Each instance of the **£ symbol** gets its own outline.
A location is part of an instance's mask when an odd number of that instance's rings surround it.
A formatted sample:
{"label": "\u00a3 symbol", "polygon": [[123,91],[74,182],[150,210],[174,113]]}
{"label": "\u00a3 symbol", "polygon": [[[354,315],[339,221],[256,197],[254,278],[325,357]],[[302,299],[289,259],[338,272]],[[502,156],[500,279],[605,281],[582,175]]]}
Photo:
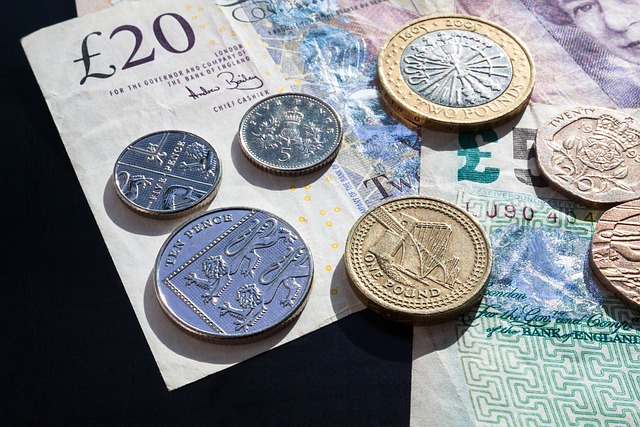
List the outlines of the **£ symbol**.
{"label": "\u00a3 symbol", "polygon": [[85,37],[82,43],[82,58],[74,60],[74,63],[83,62],[85,70],[85,76],[81,79],[80,84],[83,85],[89,77],[105,79],[111,77],[116,71],[115,65],[111,65],[108,67],[112,70],[112,74],[98,73],[90,73],[91,58],[99,55],[101,53],[89,54],[87,43],[88,38],[93,35],[97,35],[99,36],[103,33],[99,32],[93,32]]}
{"label": "\u00a3 symbol", "polygon": [[492,154],[488,152],[481,151],[476,141],[476,136],[480,137],[484,143],[493,143],[498,141],[498,136],[492,129],[487,131],[476,133],[461,133],[459,136],[459,143],[461,148],[458,152],[458,156],[465,158],[465,164],[458,171],[458,181],[462,181],[466,180],[484,184],[491,183],[497,180],[500,174],[500,169],[493,167],[486,167],[481,171],[477,169],[482,158],[491,158]]}

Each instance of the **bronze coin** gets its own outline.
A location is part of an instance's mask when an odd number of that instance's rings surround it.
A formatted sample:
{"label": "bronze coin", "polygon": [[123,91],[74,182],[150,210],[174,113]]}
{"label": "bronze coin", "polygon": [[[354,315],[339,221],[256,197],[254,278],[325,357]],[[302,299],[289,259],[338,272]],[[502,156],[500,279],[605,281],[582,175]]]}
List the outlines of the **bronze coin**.
{"label": "bronze coin", "polygon": [[593,271],[603,284],[630,307],[640,310],[640,200],[634,200],[614,207],[603,213],[596,225],[593,236],[590,258],[590,264]]}

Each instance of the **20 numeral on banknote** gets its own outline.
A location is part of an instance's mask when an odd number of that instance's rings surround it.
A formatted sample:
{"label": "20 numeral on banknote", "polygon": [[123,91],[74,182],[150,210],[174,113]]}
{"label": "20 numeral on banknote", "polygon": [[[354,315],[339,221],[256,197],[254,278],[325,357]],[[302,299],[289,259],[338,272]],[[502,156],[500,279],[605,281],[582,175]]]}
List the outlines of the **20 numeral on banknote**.
{"label": "20 numeral on banknote", "polygon": [[[194,31],[186,19],[180,15],[175,13],[166,13],[158,16],[153,22],[152,28],[156,40],[161,47],[166,51],[173,54],[179,54],[187,52],[193,48],[196,40]],[[144,34],[141,29],[133,25],[123,25],[114,29],[109,36],[110,41],[116,34],[129,32],[134,36],[135,42],[130,55],[120,69],[123,70],[150,62],[155,61],[156,47],[152,48],[149,54],[140,51],[144,38]],[[82,62],[85,70],[85,74],[80,81],[80,85],[85,84],[88,78],[94,78],[105,79],[114,75],[117,70],[115,65],[109,65],[110,72],[92,72],[91,64],[93,58],[102,54],[100,53],[90,53],[89,44],[89,40],[102,36],[102,31],[96,31],[89,34],[83,39],[81,49],[81,58],[74,60],[74,63]],[[164,31],[163,22],[170,18],[176,21],[183,31],[186,39],[186,47],[175,46],[175,41],[169,41]]]}

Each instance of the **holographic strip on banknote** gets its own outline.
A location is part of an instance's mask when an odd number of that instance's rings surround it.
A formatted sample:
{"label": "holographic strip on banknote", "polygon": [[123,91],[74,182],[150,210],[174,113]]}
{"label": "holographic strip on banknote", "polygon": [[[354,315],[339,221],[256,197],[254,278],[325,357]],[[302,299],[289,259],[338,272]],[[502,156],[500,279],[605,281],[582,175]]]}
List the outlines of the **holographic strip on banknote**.
{"label": "holographic strip on banknote", "polygon": [[339,111],[342,116],[345,134],[343,145],[332,169],[350,199],[361,212],[388,197],[418,194],[420,140],[419,135],[400,124],[383,110],[375,85],[377,56],[380,47],[397,26],[423,14],[450,11],[453,7],[451,1],[439,1],[422,4],[406,1],[395,2],[381,1],[292,1],[288,2],[247,0],[243,1],[219,0],[217,4],[232,11],[232,16],[237,20],[253,26],[294,91],[306,93],[323,99]]}

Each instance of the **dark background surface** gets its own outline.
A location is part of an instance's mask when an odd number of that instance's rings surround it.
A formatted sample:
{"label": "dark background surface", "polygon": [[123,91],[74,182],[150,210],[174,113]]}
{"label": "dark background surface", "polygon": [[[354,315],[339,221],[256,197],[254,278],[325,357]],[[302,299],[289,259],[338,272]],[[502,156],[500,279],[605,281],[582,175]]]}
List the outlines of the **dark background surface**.
{"label": "dark background surface", "polygon": [[283,425],[409,425],[412,328],[388,323],[367,312],[358,313],[304,337],[173,392],[168,393],[83,194],[45,102],[18,40],[41,28],[76,17],[74,0],[5,2],[1,14],[2,58],[0,84],[2,132],[3,225],[0,254],[5,266],[0,269],[2,344],[0,419],[3,425],[240,425],[259,423]]}

